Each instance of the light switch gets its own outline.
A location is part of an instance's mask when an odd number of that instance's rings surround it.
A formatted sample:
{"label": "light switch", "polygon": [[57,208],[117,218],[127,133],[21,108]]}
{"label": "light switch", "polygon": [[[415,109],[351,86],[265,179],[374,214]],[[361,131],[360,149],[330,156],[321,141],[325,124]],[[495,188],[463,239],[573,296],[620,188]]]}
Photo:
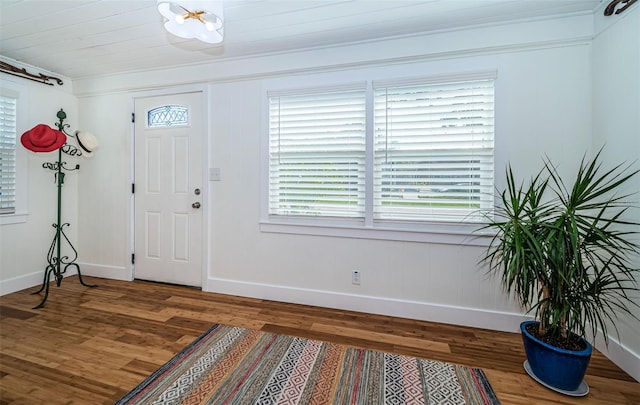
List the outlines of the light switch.
{"label": "light switch", "polygon": [[212,181],[220,181],[221,179],[221,172],[220,168],[209,168],[209,180]]}

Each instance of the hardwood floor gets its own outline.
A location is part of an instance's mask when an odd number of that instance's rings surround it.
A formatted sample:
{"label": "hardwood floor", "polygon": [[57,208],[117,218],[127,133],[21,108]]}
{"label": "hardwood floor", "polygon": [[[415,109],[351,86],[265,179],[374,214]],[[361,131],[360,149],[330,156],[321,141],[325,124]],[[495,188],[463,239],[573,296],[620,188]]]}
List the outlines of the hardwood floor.
{"label": "hardwood floor", "polygon": [[135,386],[213,324],[221,323],[405,354],[483,368],[502,404],[640,404],[640,385],[599,353],[594,354],[586,379],[592,390],[586,398],[572,398],[559,395],[539,385],[525,374],[522,367],[524,356],[519,335],[397,318],[207,293],[191,288],[144,282],[126,282],[86,277],[87,282],[99,284],[98,288],[91,289],[81,286],[76,276],[64,279],[60,287],[52,286],[45,309],[32,310],[41,297],[30,294],[35,288],[0,297],[0,404],[111,404]]}

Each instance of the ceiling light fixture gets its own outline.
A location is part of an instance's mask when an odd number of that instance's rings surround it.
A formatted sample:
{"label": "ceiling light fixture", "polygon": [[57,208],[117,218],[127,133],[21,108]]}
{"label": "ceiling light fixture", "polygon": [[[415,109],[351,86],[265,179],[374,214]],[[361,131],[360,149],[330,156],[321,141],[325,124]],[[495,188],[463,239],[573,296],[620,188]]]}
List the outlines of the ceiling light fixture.
{"label": "ceiling light fixture", "polygon": [[214,44],[222,42],[224,33],[223,16],[223,0],[218,0],[214,1],[182,0],[178,1],[158,0],[157,5],[158,11],[166,18],[165,29],[170,33],[179,37],[186,38],[195,38],[201,41]]}

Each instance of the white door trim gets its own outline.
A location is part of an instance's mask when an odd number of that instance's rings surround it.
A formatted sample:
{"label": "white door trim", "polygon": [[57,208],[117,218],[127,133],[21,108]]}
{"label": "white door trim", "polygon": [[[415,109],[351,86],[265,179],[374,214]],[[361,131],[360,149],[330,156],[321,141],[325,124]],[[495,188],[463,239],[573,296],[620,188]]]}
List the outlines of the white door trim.
{"label": "white door trim", "polygon": [[[208,271],[210,259],[210,251],[209,244],[211,232],[209,209],[209,179],[210,155],[209,151],[211,134],[210,125],[211,121],[209,107],[209,86],[205,83],[157,89],[129,92],[131,113],[135,112],[135,100],[139,98],[197,92],[201,93],[202,111],[202,123],[206,137],[202,141],[202,174],[203,178],[202,189],[202,219],[203,223],[202,242],[202,268],[201,273],[203,290],[208,276]],[[127,207],[127,216],[128,228],[126,245],[128,250],[126,257],[128,258],[126,266],[130,281],[134,279],[134,266],[130,259],[135,247],[134,233],[135,229],[135,219],[134,215],[135,205],[134,194],[130,192]],[[135,125],[132,121],[130,125],[129,144],[129,189],[135,180]]]}

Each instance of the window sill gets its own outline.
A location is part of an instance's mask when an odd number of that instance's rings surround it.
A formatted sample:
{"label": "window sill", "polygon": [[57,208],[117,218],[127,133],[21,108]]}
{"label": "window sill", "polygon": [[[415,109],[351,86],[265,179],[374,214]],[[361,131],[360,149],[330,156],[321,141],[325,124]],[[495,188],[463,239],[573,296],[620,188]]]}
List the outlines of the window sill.
{"label": "window sill", "polygon": [[23,223],[27,222],[27,218],[28,214],[24,213],[15,213],[13,214],[6,214],[0,215],[0,225],[7,225],[12,224]]}
{"label": "window sill", "polygon": [[484,232],[475,231],[479,228],[479,224],[441,224],[437,223],[421,226],[396,223],[383,223],[377,224],[373,227],[369,227],[346,224],[321,224],[310,221],[306,222],[298,221],[294,222],[269,220],[260,222],[260,232],[320,236],[382,240],[445,244],[488,247],[494,235]]}

